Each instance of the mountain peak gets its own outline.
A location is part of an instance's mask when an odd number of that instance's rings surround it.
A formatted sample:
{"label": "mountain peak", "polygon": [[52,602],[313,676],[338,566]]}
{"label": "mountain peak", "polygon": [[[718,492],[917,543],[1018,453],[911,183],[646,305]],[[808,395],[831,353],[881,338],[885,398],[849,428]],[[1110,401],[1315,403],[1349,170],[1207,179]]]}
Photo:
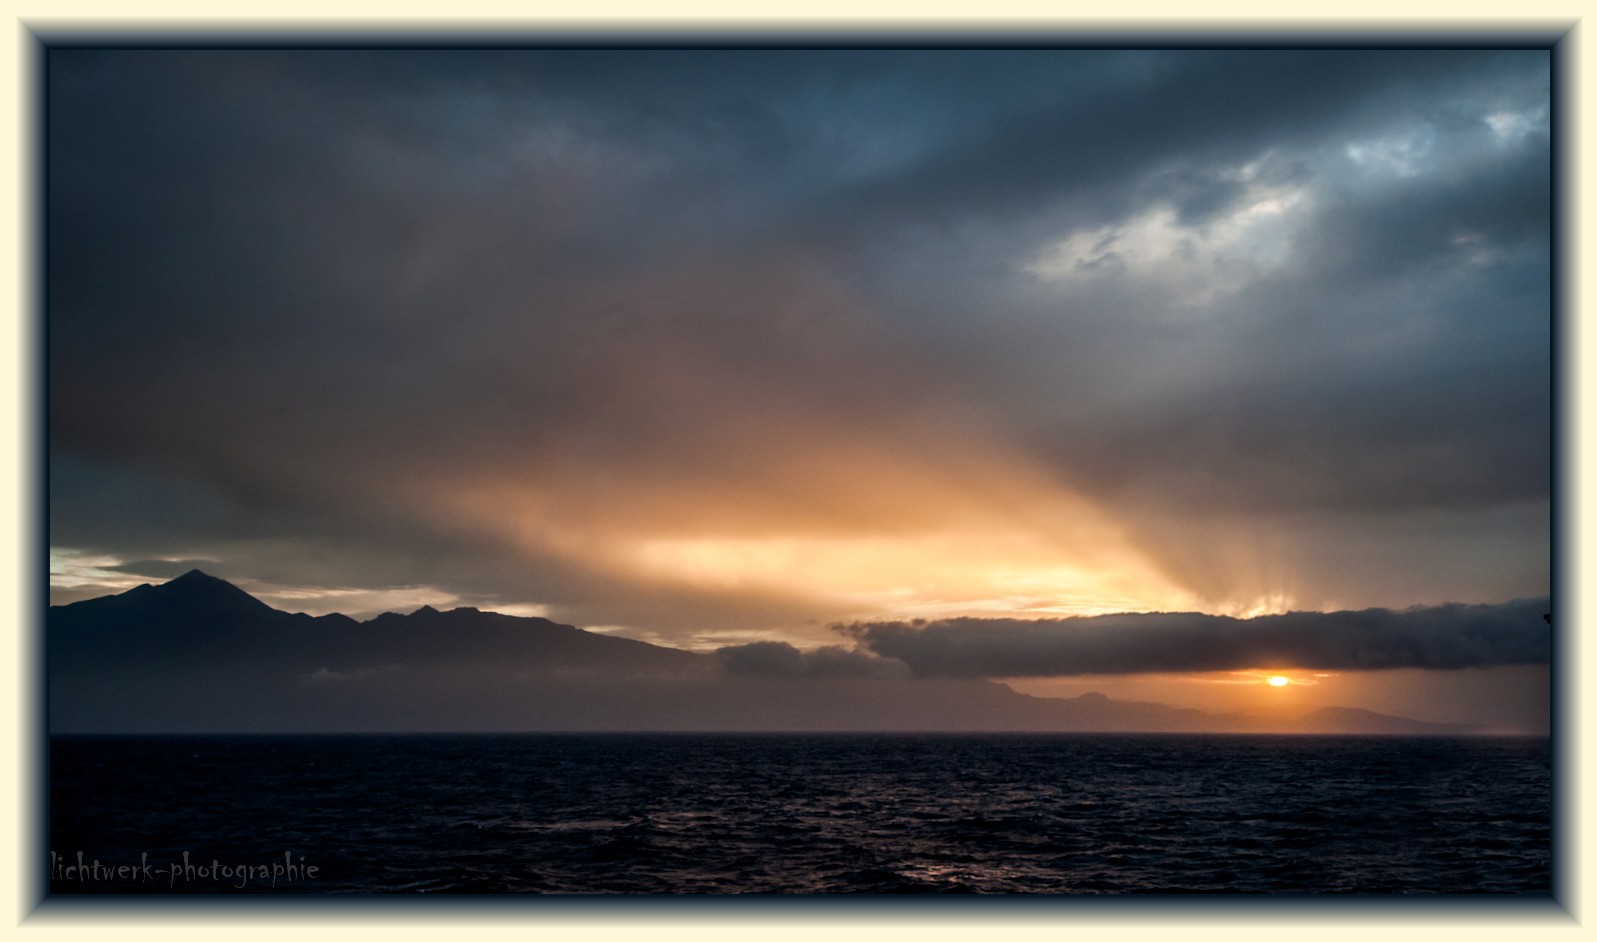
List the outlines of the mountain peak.
{"label": "mountain peak", "polygon": [[225,587],[240,592],[244,592],[231,583],[217,577],[212,576],[198,569],[192,569],[187,572],[162,584],[161,588],[180,588],[184,589]]}
{"label": "mountain peak", "polygon": [[149,590],[161,597],[186,600],[184,604],[194,604],[210,606],[222,605],[232,610],[245,609],[251,610],[270,609],[268,605],[228,581],[209,575],[198,569],[193,569],[184,574]]}
{"label": "mountain peak", "polygon": [[226,584],[224,580],[211,576],[196,568],[189,571],[169,581],[167,585],[182,585],[212,583],[222,583]]}

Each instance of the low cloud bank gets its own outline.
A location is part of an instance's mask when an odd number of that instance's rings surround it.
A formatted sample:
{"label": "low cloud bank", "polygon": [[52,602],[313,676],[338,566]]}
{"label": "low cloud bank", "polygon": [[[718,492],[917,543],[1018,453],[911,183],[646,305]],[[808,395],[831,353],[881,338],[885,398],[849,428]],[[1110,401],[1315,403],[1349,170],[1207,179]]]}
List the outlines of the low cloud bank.
{"label": "low cloud bank", "polygon": [[765,641],[721,648],[715,651],[715,656],[724,669],[735,675],[783,678],[827,678],[901,675],[907,672],[902,664],[866,653],[830,646],[803,652],[789,643]]}
{"label": "low cloud bank", "polygon": [[836,626],[866,651],[903,662],[917,675],[952,677],[1025,677],[1233,670],[1266,667],[1334,670],[1455,669],[1546,663],[1550,660],[1549,599],[1542,598],[1487,605],[1452,604],[1395,611],[1383,609],[1331,612],[1296,612],[1245,619],[1195,613],[1126,614],[1041,620],[967,618],[906,622],[860,622]]}

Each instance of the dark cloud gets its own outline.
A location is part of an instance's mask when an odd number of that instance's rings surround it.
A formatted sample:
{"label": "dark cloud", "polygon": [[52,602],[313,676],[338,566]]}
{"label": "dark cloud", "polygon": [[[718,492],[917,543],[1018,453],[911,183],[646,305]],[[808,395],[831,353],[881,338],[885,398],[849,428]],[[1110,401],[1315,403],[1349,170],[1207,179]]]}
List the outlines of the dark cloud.
{"label": "dark cloud", "polygon": [[[1550,64],[1544,51],[802,51],[113,51],[49,51],[48,314],[52,545],[129,559],[210,558],[216,571],[291,585],[433,586],[489,604],[540,604],[581,625],[631,625],[663,637],[823,622],[887,606],[897,581],[871,595],[677,567],[682,560],[784,557],[786,540],[895,540],[1006,528],[1080,556],[1100,544],[1038,523],[1044,506],[1084,500],[1148,559],[1115,564],[1218,602],[1236,574],[1199,571],[1215,527],[1283,532],[1307,541],[1294,577],[1306,597],[1386,604],[1323,533],[1383,534],[1397,515],[1440,514],[1449,533],[1512,511],[1515,523],[1487,542],[1414,541],[1419,599],[1476,598],[1480,560],[1490,560],[1522,596],[1546,592],[1545,557],[1527,564],[1522,533],[1546,525],[1550,492]],[[1065,258],[1077,238],[1103,245],[1099,257]]]}
{"label": "dark cloud", "polygon": [[1142,59],[1145,68],[1110,72],[1115,82],[1078,81],[1080,63],[1105,54],[1058,57],[1043,100],[1009,111],[887,183],[850,195],[855,218],[872,211],[921,222],[956,223],[966,216],[1001,218],[1006,225],[1044,208],[1062,213],[1074,225],[1096,225],[1136,209],[1136,195],[1126,184],[1167,171],[1173,161],[1222,166],[1250,161],[1275,148],[1290,148],[1385,130],[1417,113],[1427,117],[1438,107],[1464,97],[1474,105],[1535,86],[1537,70],[1546,76],[1546,53],[1389,52],[1367,51],[1280,51],[1178,52]]}
{"label": "dark cloud", "polygon": [[1026,677],[1293,668],[1356,671],[1416,668],[1451,670],[1549,662],[1551,636],[1543,617],[1549,602],[1542,598],[1491,605],[1451,605],[1395,611],[1296,612],[1245,619],[1189,613],[1127,614],[1057,620],[955,619],[932,622],[855,623],[838,627],[876,655],[903,661],[918,675],[961,677]]}
{"label": "dark cloud", "polygon": [[895,676],[903,673],[903,666],[897,662],[836,646],[829,646],[803,651],[785,642],[764,641],[716,649],[715,656],[725,670],[735,675],[758,677],[793,678]]}

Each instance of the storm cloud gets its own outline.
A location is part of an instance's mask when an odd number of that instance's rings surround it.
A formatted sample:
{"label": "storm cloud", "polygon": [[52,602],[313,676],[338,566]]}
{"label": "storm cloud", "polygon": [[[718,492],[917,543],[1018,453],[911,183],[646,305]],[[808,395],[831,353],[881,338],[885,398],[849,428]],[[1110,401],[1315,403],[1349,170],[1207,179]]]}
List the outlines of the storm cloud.
{"label": "storm cloud", "polygon": [[830,622],[997,613],[1063,614],[1190,608],[1209,612],[1496,602],[1548,592],[1551,476],[1551,57],[1541,50],[54,50],[47,51],[49,524],[59,602],[194,564],[311,611],[427,598],[497,609],[533,605],[555,619],[708,650],[734,641],[821,642]]}
{"label": "storm cloud", "polygon": [[1245,619],[1189,613],[1124,614],[1059,620],[957,619],[929,622],[856,623],[837,627],[872,653],[904,662],[918,675],[956,677],[1025,677],[1275,669],[1368,671],[1413,668],[1450,670],[1548,663],[1551,649],[1546,600],[1519,600],[1498,605],[1449,605],[1394,611],[1293,612]]}

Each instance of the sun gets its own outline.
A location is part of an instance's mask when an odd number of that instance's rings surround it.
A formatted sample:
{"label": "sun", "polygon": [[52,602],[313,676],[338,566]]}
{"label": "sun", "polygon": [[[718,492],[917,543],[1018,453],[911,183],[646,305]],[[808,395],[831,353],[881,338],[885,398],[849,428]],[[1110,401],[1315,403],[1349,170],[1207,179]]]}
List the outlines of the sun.
{"label": "sun", "polygon": [[1290,678],[1284,676],[1276,675],[1268,678],[1267,683],[1275,687],[1283,687],[1290,683]]}

